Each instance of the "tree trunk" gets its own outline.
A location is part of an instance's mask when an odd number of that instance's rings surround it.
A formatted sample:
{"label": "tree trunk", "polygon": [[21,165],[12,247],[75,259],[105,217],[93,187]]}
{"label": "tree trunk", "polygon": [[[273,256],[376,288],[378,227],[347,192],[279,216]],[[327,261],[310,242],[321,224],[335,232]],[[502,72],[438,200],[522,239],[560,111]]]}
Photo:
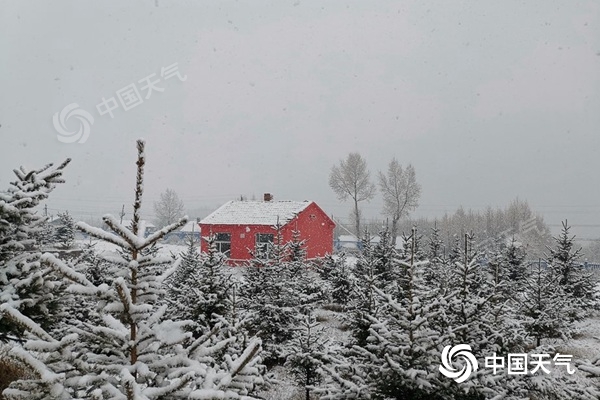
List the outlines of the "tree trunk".
{"label": "tree trunk", "polygon": [[361,237],[360,226],[360,217],[358,205],[358,202],[355,197],[354,203],[355,207],[354,206],[355,222],[356,234],[359,239]]}
{"label": "tree trunk", "polygon": [[396,240],[398,232],[398,227],[399,217],[395,215],[394,215],[392,219],[391,238],[391,244],[394,249],[396,245]]}

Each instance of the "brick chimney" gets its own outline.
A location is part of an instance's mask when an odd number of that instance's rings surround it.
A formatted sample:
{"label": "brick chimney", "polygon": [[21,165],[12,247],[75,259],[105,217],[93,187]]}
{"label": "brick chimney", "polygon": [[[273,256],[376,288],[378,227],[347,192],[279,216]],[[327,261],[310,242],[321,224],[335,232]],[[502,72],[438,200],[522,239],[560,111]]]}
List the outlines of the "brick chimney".
{"label": "brick chimney", "polygon": [[264,193],[263,199],[265,202],[269,202],[269,201],[273,200],[273,198],[272,194],[268,193]]}

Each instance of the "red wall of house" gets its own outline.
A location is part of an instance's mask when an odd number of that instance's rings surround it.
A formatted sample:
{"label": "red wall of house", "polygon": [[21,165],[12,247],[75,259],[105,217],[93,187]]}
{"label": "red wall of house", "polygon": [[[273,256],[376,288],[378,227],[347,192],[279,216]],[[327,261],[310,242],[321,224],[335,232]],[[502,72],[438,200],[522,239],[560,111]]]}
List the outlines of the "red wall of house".
{"label": "red wall of house", "polygon": [[[292,241],[292,230],[299,229],[301,240],[306,240],[305,248],[309,259],[324,256],[333,252],[333,234],[335,225],[319,207],[313,202],[282,228],[282,234],[284,242]],[[261,225],[217,225],[200,224],[202,236],[206,237],[211,233],[231,233],[231,245],[230,258],[232,262],[251,259],[250,250],[254,251],[256,233],[267,233],[276,235],[276,231],[272,227]],[[201,240],[201,252],[208,252],[206,240]]]}
{"label": "red wall of house", "polygon": [[301,235],[301,239],[306,241],[307,259],[322,257],[327,254],[331,254],[333,250],[333,234],[335,225],[318,205],[313,202],[295,218],[288,223],[284,228],[284,240],[287,242],[292,240],[292,230],[298,229]]}

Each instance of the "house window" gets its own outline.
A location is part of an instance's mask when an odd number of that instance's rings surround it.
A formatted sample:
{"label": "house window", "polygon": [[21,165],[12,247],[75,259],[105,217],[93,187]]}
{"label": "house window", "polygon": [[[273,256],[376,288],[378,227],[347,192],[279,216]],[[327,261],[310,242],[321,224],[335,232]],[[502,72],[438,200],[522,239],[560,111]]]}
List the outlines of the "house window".
{"label": "house window", "polygon": [[228,257],[230,257],[231,241],[231,234],[229,233],[217,233],[215,236],[215,242],[216,248],[218,252],[222,253]]}
{"label": "house window", "polygon": [[262,259],[268,259],[269,257],[274,239],[274,234],[269,234],[257,233],[256,236],[256,257]]}

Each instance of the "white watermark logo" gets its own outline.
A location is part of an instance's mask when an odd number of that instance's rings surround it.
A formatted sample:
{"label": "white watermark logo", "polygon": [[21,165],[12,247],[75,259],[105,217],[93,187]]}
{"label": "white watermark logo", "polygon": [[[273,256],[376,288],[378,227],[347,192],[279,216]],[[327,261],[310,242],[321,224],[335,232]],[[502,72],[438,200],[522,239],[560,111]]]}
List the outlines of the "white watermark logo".
{"label": "white watermark logo", "polygon": [[[558,366],[566,367],[567,373],[571,375],[575,373],[575,369],[571,366],[572,355],[556,353],[553,358],[550,354],[509,353],[507,357],[499,356],[495,353],[491,356],[485,357],[485,368],[492,369],[493,375],[496,375],[499,371],[504,370],[509,375],[520,375],[535,374],[539,372],[550,374],[551,370],[545,367]],[[458,384],[466,381],[474,372],[478,370],[478,363],[471,351],[471,346],[464,344],[460,344],[453,347],[449,345],[444,348],[441,355],[441,359],[442,365],[439,366],[439,371],[445,376],[455,380]],[[453,357],[462,357],[464,366],[460,370],[454,367],[453,362]]]}
{"label": "white watermark logo", "polygon": [[[91,126],[94,122],[93,116],[85,110],[81,109],[77,103],[71,103],[63,108],[60,112],[55,113],[53,117],[53,123],[54,127],[58,133],[57,138],[61,143],[72,143],[76,142],[81,143],[85,143],[89,136],[91,130]],[[73,118],[77,120],[79,124],[78,130],[72,131],[67,129],[67,121]]]}
{"label": "white watermark logo", "polygon": [[[471,346],[464,344],[460,344],[455,346],[447,346],[443,349],[441,357],[442,365],[439,366],[439,371],[445,376],[454,379],[457,383],[461,383],[467,380],[473,372],[477,371],[478,367],[478,363],[471,351]],[[453,357],[459,357],[463,359],[464,365],[461,369],[455,368],[453,364]]]}
{"label": "white watermark logo", "polygon": [[[182,76],[178,69],[178,63],[174,63],[166,67],[162,67],[160,71],[160,79],[155,72],[136,82],[141,84],[139,90],[135,83],[131,83],[116,91],[116,98],[113,96],[108,98],[102,97],[102,101],[95,106],[100,116],[109,115],[114,118],[113,111],[119,108],[119,103],[123,110],[127,111],[143,103],[144,101],[149,99],[154,92],[162,93],[166,88],[156,85],[161,83],[161,79],[165,80],[176,78],[183,82],[187,79],[187,75]],[[81,109],[77,103],[72,103],[63,108],[63,110],[54,114],[53,119],[53,124],[58,134],[57,136],[58,140],[64,143],[85,143],[90,135],[91,126],[94,122],[94,118],[88,111]],[[79,121],[80,125],[78,132],[67,130],[66,123],[71,117],[75,117]]]}

